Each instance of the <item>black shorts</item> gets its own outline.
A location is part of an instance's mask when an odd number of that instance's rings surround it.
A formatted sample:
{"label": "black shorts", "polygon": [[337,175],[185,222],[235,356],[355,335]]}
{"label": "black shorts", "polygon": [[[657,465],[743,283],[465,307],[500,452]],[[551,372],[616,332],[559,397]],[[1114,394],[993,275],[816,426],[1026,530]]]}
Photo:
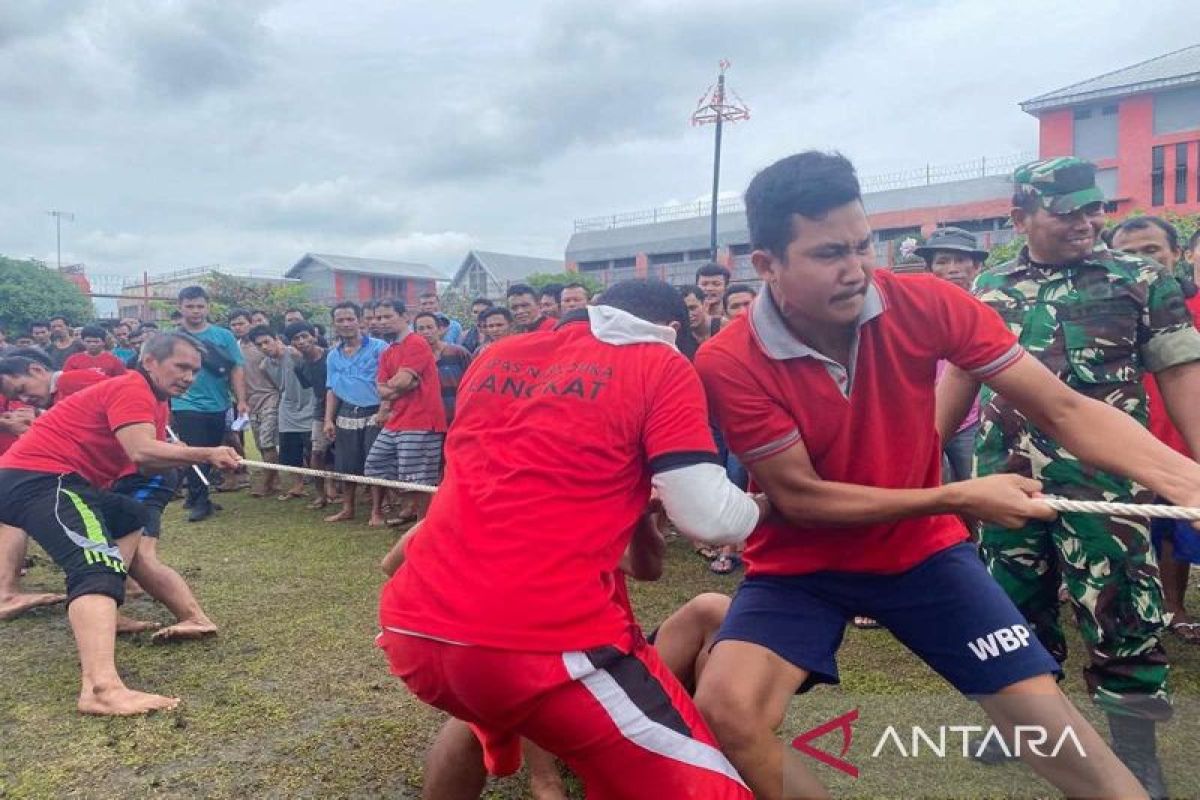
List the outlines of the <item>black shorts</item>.
{"label": "black shorts", "polygon": [[378,411],[378,406],[363,407],[342,403],[335,419],[335,471],[346,474],[363,475],[367,457],[376,438],[381,429],[373,424],[373,418]]}
{"label": "black shorts", "polygon": [[144,508],[129,497],[97,489],[75,474],[62,475],[11,469],[0,469],[0,522],[22,529],[37,542],[66,574],[68,603],[82,595],[99,594],[110,596],[119,604],[123,602],[126,568],[114,540],[143,529],[146,521]]}
{"label": "black shorts", "polygon": [[136,473],[122,477],[112,487],[112,492],[134,500],[142,506],[145,516],[144,535],[157,539],[161,533],[161,516],[167,505],[173,498],[179,483],[178,471],[172,471],[149,476]]}

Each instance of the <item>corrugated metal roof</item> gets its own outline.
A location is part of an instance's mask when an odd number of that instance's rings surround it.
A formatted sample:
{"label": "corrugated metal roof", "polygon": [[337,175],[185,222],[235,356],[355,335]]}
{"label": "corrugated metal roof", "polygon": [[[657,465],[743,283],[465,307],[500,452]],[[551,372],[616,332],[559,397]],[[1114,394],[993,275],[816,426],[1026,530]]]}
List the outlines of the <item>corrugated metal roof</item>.
{"label": "corrugated metal roof", "polygon": [[534,273],[561,273],[565,268],[564,262],[560,260],[475,250],[471,251],[483,266],[501,282],[519,281]]}
{"label": "corrugated metal roof", "polygon": [[[573,234],[566,247],[567,258],[576,263],[629,257],[637,253],[659,254],[706,249],[709,245],[710,221],[708,217],[691,218],[602,230],[583,231]],[[862,197],[868,215],[901,210],[944,207],[1011,197],[1012,190],[1011,178],[1004,176],[987,176],[971,179],[866,193]],[[741,211],[718,214],[718,246],[748,244],[750,238],[745,216]]]}
{"label": "corrugated metal roof", "polygon": [[1031,98],[1019,104],[1023,110],[1031,113],[1100,99],[1123,96],[1156,89],[1182,86],[1200,82],[1200,44],[1169,53]]}
{"label": "corrugated metal roof", "polygon": [[335,272],[349,272],[394,277],[429,279],[440,281],[448,281],[447,276],[439,270],[426,264],[328,254],[306,253],[286,274],[289,278],[303,265],[310,260],[317,262]]}

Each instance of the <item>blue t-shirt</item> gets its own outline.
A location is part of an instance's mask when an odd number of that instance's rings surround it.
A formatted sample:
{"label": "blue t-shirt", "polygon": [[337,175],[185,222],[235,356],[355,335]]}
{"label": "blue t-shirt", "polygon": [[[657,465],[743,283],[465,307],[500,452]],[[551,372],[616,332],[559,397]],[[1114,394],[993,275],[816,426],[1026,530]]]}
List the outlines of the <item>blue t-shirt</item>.
{"label": "blue t-shirt", "polygon": [[443,341],[449,344],[459,345],[464,334],[462,325],[456,320],[451,320],[448,328],[443,337]]}
{"label": "blue t-shirt", "polygon": [[112,354],[124,363],[128,364],[129,361],[137,356],[137,351],[132,348],[118,347],[113,348]]}
{"label": "blue t-shirt", "polygon": [[[171,401],[171,410],[210,413],[222,413],[231,406],[231,389],[228,377],[219,377],[209,370],[202,367],[197,373],[194,382],[186,394]],[[207,347],[217,349],[229,361],[238,366],[244,365],[244,358],[236,338],[229,330],[212,324],[200,333],[185,331],[190,335],[204,343]]]}
{"label": "blue t-shirt", "polygon": [[380,357],[389,344],[381,340],[363,336],[362,344],[352,357],[346,357],[341,343],[327,352],[327,387],[342,401],[356,406],[365,407],[378,406],[380,402],[377,387],[377,376]]}

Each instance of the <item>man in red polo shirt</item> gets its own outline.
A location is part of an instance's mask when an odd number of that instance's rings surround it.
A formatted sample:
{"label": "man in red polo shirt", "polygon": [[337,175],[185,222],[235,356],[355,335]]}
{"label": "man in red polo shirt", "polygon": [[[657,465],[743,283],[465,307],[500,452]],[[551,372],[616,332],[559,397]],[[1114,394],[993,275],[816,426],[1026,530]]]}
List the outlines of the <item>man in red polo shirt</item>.
{"label": "man in red polo shirt", "polygon": [[186,393],[200,367],[200,351],[192,338],[179,334],[160,334],[145,345],[141,370],[103,381],[62,401],[45,414],[0,459],[0,523],[26,530],[66,573],[68,616],[77,642],[82,670],[82,686],[78,702],[80,712],[103,715],[127,715],[174,707],[179,700],[127,689],[116,670],[113,654],[118,605],[123,601],[126,572],[143,579],[135,556],[145,513],[134,499],[104,490],[127,471],[130,461],[144,469],[163,469],[203,463],[225,468],[237,466],[237,454],[230,448],[193,448],[159,441],[167,418],[166,399]]}
{"label": "man in red polo shirt", "polygon": [[[376,313],[382,318],[393,315],[392,331],[396,337],[380,357],[377,384],[380,400],[389,404],[388,416],[382,430],[373,443],[366,459],[364,474],[371,477],[435,486],[440,482],[443,439],[447,428],[435,355],[425,339],[409,330],[403,304],[398,301],[381,301]],[[422,517],[428,507],[430,493],[408,492],[403,497],[410,502],[411,511],[399,520],[405,522]],[[380,512],[374,508],[369,525],[382,525],[384,521]]]}
{"label": "man in red polo shirt", "polygon": [[736,320],[700,350],[696,363],[727,441],[776,510],[748,540],[746,574],[698,686],[697,702],[725,749],[759,799],[824,796],[824,788],[774,734],[796,690],[838,680],[835,656],[848,618],[869,614],[966,695],[975,697],[999,726],[1040,725],[1054,742],[1070,727],[1085,750],[1042,757],[1026,748],[1021,754],[1036,771],[1071,796],[1142,796],[1141,786],[1056,687],[1057,664],[1026,627],[1024,618],[983,567],[958,515],[966,514],[1011,527],[1054,514],[1033,499],[1041,484],[1019,476],[999,475],[942,486],[934,407],[936,365],[943,358],[987,383],[1078,456],[1102,468],[1129,475],[1182,506],[1200,502],[1200,466],[1167,449],[1121,412],[1073,392],[1021,349],[998,315],[959,289],[928,275],[898,276],[874,269],[872,237],[853,166],[841,155],[807,152],[783,159],[756,175],[745,194],[753,263],[765,286],[749,314]]}
{"label": "man in red polo shirt", "polygon": [[109,377],[119,376],[126,372],[125,364],[113,354],[105,350],[107,336],[103,328],[96,326],[88,326],[81,329],[80,340],[84,348],[83,352],[75,353],[67,358],[62,367],[64,372],[79,370],[91,370],[100,372]]}
{"label": "man in red polo shirt", "polygon": [[[381,643],[395,672],[419,698],[471,724],[482,745],[489,773],[507,775],[520,766],[520,737],[527,738],[565,761],[595,797],[749,798],[750,794],[718,748],[684,690],[641,637],[620,599],[615,572],[654,485],[665,509],[682,533],[717,543],[738,541],[750,532],[766,507],[728,482],[717,460],[701,386],[692,368],[673,346],[674,334],[687,318],[678,294],[664,282],[628,281],[605,291],[605,305],[570,313],[553,329],[498,341],[473,363],[460,386],[458,410],[446,444],[446,474],[419,533],[408,544],[405,561],[383,590],[380,603]],[[571,518],[568,527],[551,522]]]}

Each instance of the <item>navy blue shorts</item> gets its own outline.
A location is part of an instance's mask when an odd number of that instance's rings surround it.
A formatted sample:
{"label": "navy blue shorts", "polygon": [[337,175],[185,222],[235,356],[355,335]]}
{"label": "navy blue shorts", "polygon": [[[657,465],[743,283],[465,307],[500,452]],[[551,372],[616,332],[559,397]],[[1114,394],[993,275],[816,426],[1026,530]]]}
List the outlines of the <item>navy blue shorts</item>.
{"label": "navy blue shorts", "polygon": [[1192,564],[1200,564],[1200,534],[1188,521],[1169,519],[1153,519],[1151,523],[1151,539],[1156,555],[1161,558],[1162,552],[1162,542],[1169,539],[1173,546],[1173,558],[1177,561]]}
{"label": "navy blue shorts", "polygon": [[989,694],[1014,683],[1040,675],[1060,673],[1060,667],[1032,633],[1021,613],[989,574],[972,543],[962,543],[935,554],[908,571],[892,575],[840,572],[822,572],[796,576],[757,576],[744,579],[715,641],[738,640],[760,645],[810,673],[801,691],[819,683],[839,683],[836,656],[848,620],[857,614],[872,617],[966,696]]}
{"label": "navy blue shorts", "polygon": [[145,521],[143,535],[157,539],[161,533],[161,516],[168,503],[172,500],[179,482],[177,471],[173,471],[147,476],[137,473],[120,478],[112,487],[113,492],[130,498],[141,504],[145,513]]}

